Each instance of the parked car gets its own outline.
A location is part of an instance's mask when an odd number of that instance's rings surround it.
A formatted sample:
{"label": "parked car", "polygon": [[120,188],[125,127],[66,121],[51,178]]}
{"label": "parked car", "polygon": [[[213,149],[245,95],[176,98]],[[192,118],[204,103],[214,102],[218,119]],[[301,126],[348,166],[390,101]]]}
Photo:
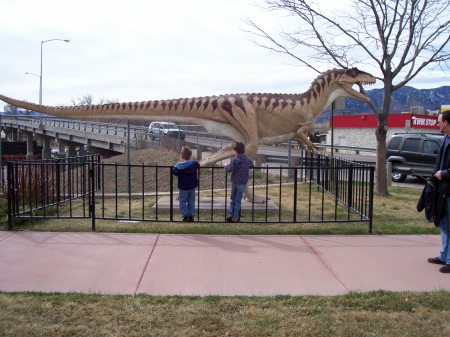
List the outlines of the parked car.
{"label": "parked car", "polygon": [[185,134],[177,124],[170,122],[153,121],[149,126],[149,132],[151,135],[151,139],[154,140],[159,140],[160,135],[166,135],[184,140],[185,138]]}
{"label": "parked car", "polygon": [[392,162],[392,181],[397,182],[404,182],[408,175],[415,176],[421,178],[427,178],[432,175],[438,153],[444,139],[444,135],[435,133],[398,133],[391,136],[387,145],[387,161]]}

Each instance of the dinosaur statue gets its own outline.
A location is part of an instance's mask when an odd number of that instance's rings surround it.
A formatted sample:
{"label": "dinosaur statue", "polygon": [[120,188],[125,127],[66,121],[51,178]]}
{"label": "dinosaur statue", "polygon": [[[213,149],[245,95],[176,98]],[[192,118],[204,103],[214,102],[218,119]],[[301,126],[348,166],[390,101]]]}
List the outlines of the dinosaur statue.
{"label": "dinosaur statue", "polygon": [[[308,132],[314,121],[321,113],[327,107],[339,96],[345,96],[368,102],[368,97],[352,88],[354,84],[358,85],[375,83],[375,78],[371,75],[356,68],[351,69],[332,69],[321,74],[313,81],[309,90],[301,94],[234,94],[197,98],[147,101],[130,103],[114,103],[97,105],[60,107],[44,106],[14,99],[0,95],[0,100],[17,107],[61,117],[94,118],[106,118],[110,119],[127,117],[131,119],[157,119],[198,124],[204,126],[208,132],[228,136],[234,140],[244,143],[246,147],[246,154],[251,158],[255,158],[259,144],[277,144],[290,140],[294,140],[314,151],[314,146],[308,138]],[[202,160],[200,165],[207,166],[233,156],[234,143],[225,146],[221,149]]]}

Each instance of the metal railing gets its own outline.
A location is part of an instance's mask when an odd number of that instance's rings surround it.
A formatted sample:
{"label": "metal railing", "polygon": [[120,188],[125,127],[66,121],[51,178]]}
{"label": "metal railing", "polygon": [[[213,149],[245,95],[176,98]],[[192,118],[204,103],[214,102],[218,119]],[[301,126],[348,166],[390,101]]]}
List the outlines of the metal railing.
{"label": "metal railing", "polygon": [[[137,164],[107,164],[93,157],[88,160],[75,162],[41,161],[9,162],[8,167],[8,228],[13,229],[13,219],[91,218],[93,231],[98,219],[109,220],[166,222],[181,221],[178,209],[176,179],[172,174],[172,166],[164,166]],[[320,223],[363,222],[368,223],[368,232],[372,231],[374,166],[345,161],[319,154],[309,153],[297,167],[255,167],[251,169],[248,186],[251,201],[243,201],[241,222],[254,223]],[[224,222],[227,215],[230,191],[229,175],[220,167],[199,167],[199,186],[196,192],[196,222],[215,223]]]}

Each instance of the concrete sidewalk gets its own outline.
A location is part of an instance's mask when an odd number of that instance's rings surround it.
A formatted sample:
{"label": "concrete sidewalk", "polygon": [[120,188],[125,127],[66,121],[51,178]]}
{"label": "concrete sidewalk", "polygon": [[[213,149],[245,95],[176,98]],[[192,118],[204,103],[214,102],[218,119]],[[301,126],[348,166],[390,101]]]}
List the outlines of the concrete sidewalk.
{"label": "concrete sidewalk", "polygon": [[450,290],[450,274],[443,274],[438,271],[440,266],[427,263],[427,258],[437,255],[441,243],[437,235],[405,235],[387,236],[365,235],[305,236],[249,236],[88,233],[10,232],[0,232],[0,291],[72,292],[114,294],[191,295],[334,295],[354,291],[388,290],[397,291],[428,291],[440,289]]}

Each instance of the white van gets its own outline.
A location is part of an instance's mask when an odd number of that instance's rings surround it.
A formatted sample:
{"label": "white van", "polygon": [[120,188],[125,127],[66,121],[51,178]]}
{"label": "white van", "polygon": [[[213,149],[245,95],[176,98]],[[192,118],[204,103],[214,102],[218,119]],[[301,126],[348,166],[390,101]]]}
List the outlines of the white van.
{"label": "white van", "polygon": [[160,135],[165,135],[177,138],[183,140],[185,139],[185,135],[184,133],[178,125],[172,122],[154,121],[149,126],[149,131],[152,140],[159,140]]}

